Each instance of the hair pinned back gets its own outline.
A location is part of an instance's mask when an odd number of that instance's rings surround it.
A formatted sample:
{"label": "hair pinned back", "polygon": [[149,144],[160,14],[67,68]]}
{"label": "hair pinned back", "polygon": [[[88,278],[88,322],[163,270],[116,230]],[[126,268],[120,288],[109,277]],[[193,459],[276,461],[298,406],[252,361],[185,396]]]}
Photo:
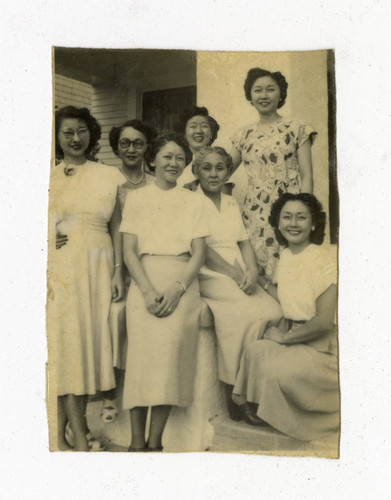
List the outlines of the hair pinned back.
{"label": "hair pinned back", "polygon": [[56,158],[61,159],[64,155],[63,151],[59,144],[58,135],[61,124],[64,119],[79,119],[84,121],[90,133],[90,141],[85,153],[86,157],[96,145],[101,137],[101,128],[98,122],[91,114],[88,108],[77,108],[73,106],[67,106],[62,108],[61,108],[55,112],[55,150]]}
{"label": "hair pinned back", "polygon": [[194,106],[186,110],[181,113],[179,117],[179,121],[173,127],[175,132],[185,135],[185,132],[188,121],[192,118],[196,116],[202,116],[207,117],[211,131],[211,137],[210,141],[208,145],[209,147],[216,140],[220,126],[214,118],[210,116],[207,107],[200,107]]}
{"label": "hair pinned back", "polygon": [[244,84],[244,88],[246,99],[251,102],[251,90],[254,84],[257,79],[263,77],[268,76],[274,80],[277,84],[280,90],[280,101],[277,108],[281,108],[285,104],[287,93],[288,84],[283,74],[279,72],[271,72],[257,67],[249,70]]}
{"label": "hair pinned back", "polygon": [[118,143],[121,132],[126,128],[131,127],[143,134],[145,137],[148,145],[157,137],[157,133],[156,129],[152,126],[146,123],[136,119],[126,121],[120,126],[112,128],[109,134],[109,139],[110,145],[115,155],[118,156]]}
{"label": "hair pinned back", "polygon": [[310,242],[320,246],[324,240],[326,221],[326,215],[321,204],[315,196],[309,193],[300,193],[298,194],[284,193],[272,204],[271,211],[269,218],[269,222],[274,229],[277,241],[282,245],[288,246],[288,242],[282,235],[279,229],[279,221],[281,212],[285,204],[290,201],[300,201],[309,208],[312,224],[316,228],[310,234]]}
{"label": "hair pinned back", "polygon": [[233,167],[233,161],[231,155],[227,153],[225,149],[221,147],[217,146],[207,146],[200,151],[194,156],[192,166],[193,173],[195,173],[201,165],[204,159],[208,154],[215,153],[219,155],[223,158],[227,168],[228,173],[231,174]]}
{"label": "hair pinned back", "polygon": [[173,133],[162,136],[160,136],[153,140],[149,148],[146,153],[146,158],[149,163],[154,161],[158,153],[164,146],[170,142],[174,142],[180,147],[182,148],[185,154],[186,165],[190,163],[192,158],[192,154],[187,141],[183,135],[176,133]]}

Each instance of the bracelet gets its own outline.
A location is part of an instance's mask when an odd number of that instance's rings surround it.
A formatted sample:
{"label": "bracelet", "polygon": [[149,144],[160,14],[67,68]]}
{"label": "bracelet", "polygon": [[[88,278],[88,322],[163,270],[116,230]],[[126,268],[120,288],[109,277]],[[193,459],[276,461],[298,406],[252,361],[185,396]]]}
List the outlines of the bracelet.
{"label": "bracelet", "polygon": [[116,264],[115,263],[114,268],[117,268],[122,267],[122,264]]}
{"label": "bracelet", "polygon": [[176,279],[176,283],[177,283],[182,287],[184,292],[186,292],[187,288],[186,287],[181,281],[177,280]]}

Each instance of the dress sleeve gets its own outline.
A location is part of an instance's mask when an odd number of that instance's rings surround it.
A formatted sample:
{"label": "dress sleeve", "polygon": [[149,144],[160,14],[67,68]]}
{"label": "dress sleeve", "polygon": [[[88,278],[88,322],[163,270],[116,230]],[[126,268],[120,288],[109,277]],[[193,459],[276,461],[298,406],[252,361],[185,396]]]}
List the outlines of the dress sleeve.
{"label": "dress sleeve", "polygon": [[337,271],[336,264],[332,261],[327,252],[322,252],[319,256],[316,266],[316,272],[314,282],[314,293],[316,299],[333,284],[337,284]]}
{"label": "dress sleeve", "polygon": [[242,127],[238,129],[237,129],[231,137],[230,139],[234,147],[240,152],[242,151],[244,144],[244,140],[246,136],[247,128],[248,127]]}
{"label": "dress sleeve", "polygon": [[310,142],[311,147],[317,135],[317,132],[310,125],[300,124],[299,127],[297,141],[297,147],[300,148],[308,139]]}
{"label": "dress sleeve", "polygon": [[142,210],[139,203],[138,197],[136,196],[137,192],[129,192],[127,196],[122,214],[122,219],[119,231],[123,233],[129,233],[137,235],[141,233],[143,226],[142,219],[141,221]]}

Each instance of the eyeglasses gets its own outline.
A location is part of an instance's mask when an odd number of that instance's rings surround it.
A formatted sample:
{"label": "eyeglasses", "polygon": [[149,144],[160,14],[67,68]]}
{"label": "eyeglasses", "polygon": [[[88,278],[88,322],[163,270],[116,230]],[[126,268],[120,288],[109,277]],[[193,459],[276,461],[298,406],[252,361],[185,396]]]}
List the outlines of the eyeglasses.
{"label": "eyeglasses", "polygon": [[68,130],[62,131],[62,133],[66,139],[70,140],[73,139],[74,135],[76,134],[80,137],[86,136],[89,132],[89,129],[87,128],[81,128],[75,131],[73,130]]}
{"label": "eyeglasses", "polygon": [[132,141],[128,139],[125,138],[120,140],[119,141],[118,143],[121,148],[125,149],[129,148],[132,144],[135,149],[141,149],[145,146],[145,142],[139,139]]}

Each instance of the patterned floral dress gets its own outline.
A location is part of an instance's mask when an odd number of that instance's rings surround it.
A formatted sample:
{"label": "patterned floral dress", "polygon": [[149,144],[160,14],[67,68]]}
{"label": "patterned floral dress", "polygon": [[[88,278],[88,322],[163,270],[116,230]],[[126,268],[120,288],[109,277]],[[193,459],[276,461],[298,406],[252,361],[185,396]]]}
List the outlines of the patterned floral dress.
{"label": "patterned floral dress", "polygon": [[261,275],[265,275],[272,279],[279,254],[279,246],[275,238],[274,231],[268,221],[272,204],[282,193],[289,192],[295,194],[301,192],[301,182],[298,159],[298,149],[308,140],[312,143],[317,133],[309,126],[292,119],[282,118],[271,124],[265,124],[257,123],[245,126],[236,131],[231,140],[236,149],[241,153],[243,162],[248,178],[247,192],[243,208],[243,220],[249,234],[250,241],[254,250]]}

